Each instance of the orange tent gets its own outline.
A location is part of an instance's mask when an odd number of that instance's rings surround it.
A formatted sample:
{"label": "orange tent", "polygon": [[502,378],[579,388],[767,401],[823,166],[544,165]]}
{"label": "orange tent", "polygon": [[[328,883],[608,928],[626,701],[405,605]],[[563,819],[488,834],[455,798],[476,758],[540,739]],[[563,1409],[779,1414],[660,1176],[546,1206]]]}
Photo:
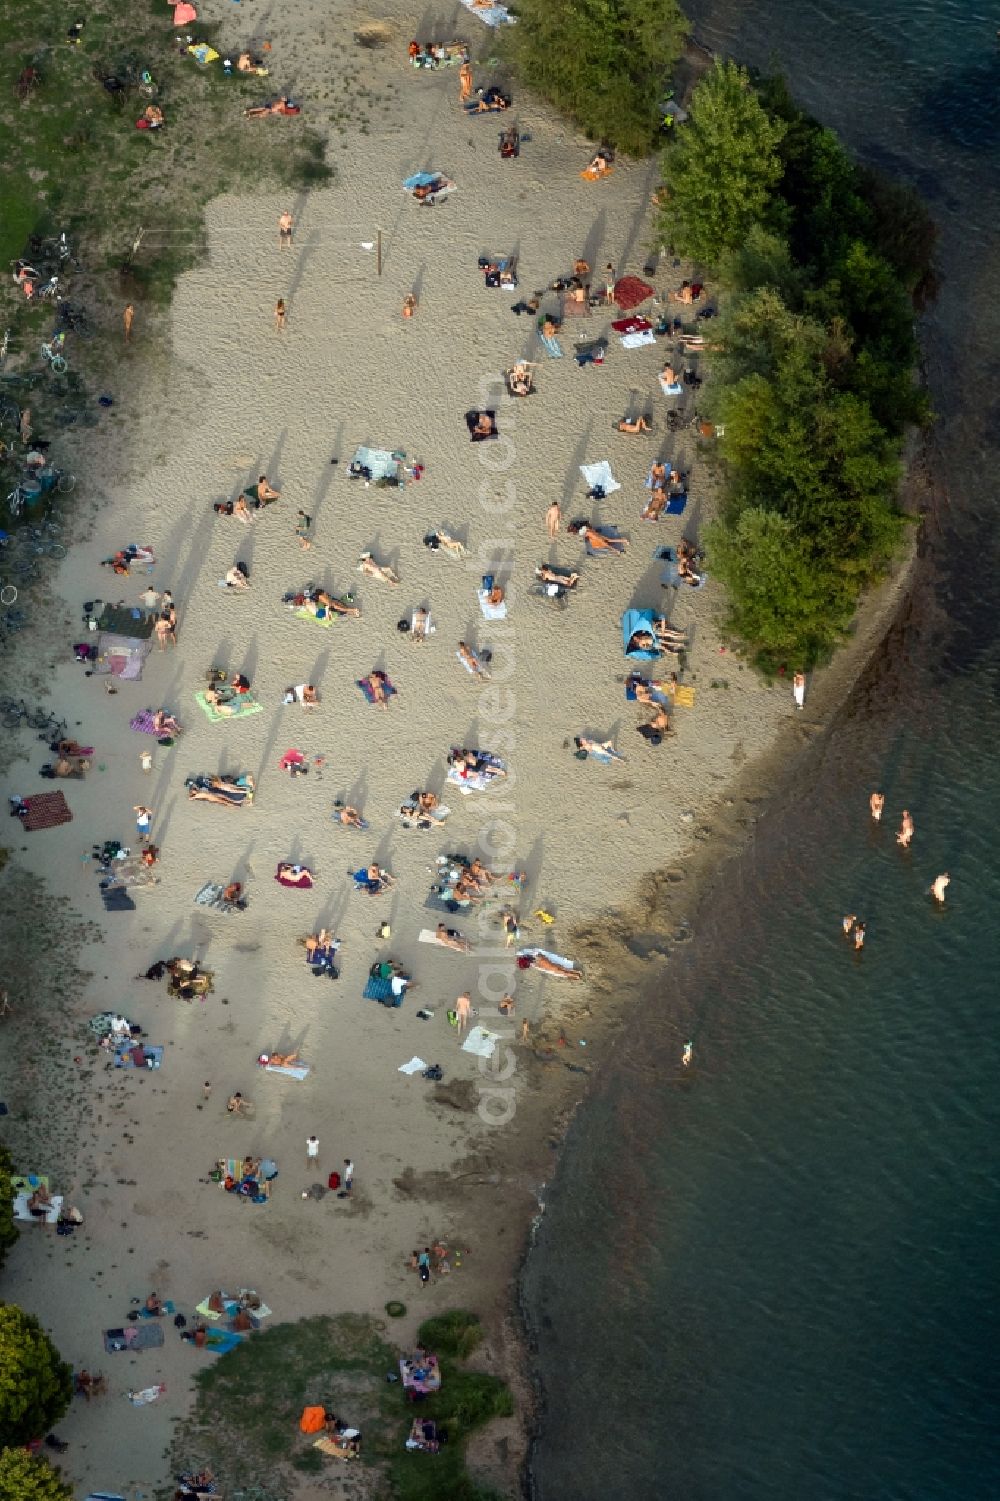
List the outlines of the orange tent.
{"label": "orange tent", "polygon": [[306,1434],[311,1434],[320,1432],[324,1429],[326,1420],[325,1409],[321,1406],[312,1406],[304,1408],[299,1424],[300,1431]]}

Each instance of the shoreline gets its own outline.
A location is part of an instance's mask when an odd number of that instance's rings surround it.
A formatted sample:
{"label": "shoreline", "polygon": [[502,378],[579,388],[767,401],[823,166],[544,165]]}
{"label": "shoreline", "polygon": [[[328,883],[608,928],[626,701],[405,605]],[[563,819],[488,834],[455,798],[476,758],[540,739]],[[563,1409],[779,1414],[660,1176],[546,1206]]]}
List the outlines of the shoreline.
{"label": "shoreline", "polygon": [[[777,787],[783,774],[787,775],[804,747],[810,740],[831,732],[836,714],[847,701],[855,685],[862,677],[874,654],[905,606],[919,542],[918,534],[906,559],[893,574],[891,580],[866,601],[859,617],[858,630],[850,643],[839,653],[833,665],[811,684],[804,718],[797,720],[785,715],[775,726],[777,715],[771,710],[769,726],[761,738],[766,747],[760,755],[749,755],[745,765],[736,772],[734,781],[719,780],[713,788],[706,786],[702,796],[703,806],[692,798],[686,806],[693,811],[691,825],[695,837],[686,845],[680,844],[666,867],[656,868],[652,867],[633,877],[635,899],[608,912],[604,906],[590,898],[590,918],[583,917],[574,925],[570,919],[571,935],[574,946],[571,952],[581,954],[587,961],[591,983],[584,987],[585,1005],[579,1009],[570,1001],[562,1004],[557,996],[546,994],[543,1001],[536,990],[531,1001],[541,1015],[541,1029],[529,1054],[522,1055],[528,1080],[518,1107],[521,1122],[506,1136],[496,1132],[488,1133],[481,1146],[478,1138],[469,1137],[464,1144],[471,1154],[453,1156],[455,1142],[450,1129],[455,1119],[445,1117],[445,1127],[436,1131],[433,1149],[423,1152],[423,1160],[416,1168],[418,1185],[422,1182],[426,1197],[417,1214],[405,1214],[401,1238],[407,1243],[411,1237],[405,1233],[416,1223],[426,1225],[431,1213],[438,1215],[440,1210],[427,1211],[426,1204],[437,1193],[439,1202],[449,1203],[446,1215],[459,1224],[476,1221],[476,1233],[485,1241],[487,1236],[483,1229],[483,1220],[477,1219],[481,1212],[476,1196],[467,1189],[456,1194],[454,1186],[445,1182],[453,1175],[456,1168],[471,1161],[478,1164],[469,1171],[488,1176],[499,1172],[497,1183],[490,1181],[489,1186],[503,1190],[494,1196],[494,1202],[482,1218],[496,1236],[504,1235],[503,1249],[493,1252],[492,1263],[485,1269],[481,1279],[477,1274],[474,1281],[475,1290],[470,1296],[461,1284],[461,1301],[481,1312],[488,1325],[491,1343],[496,1349],[486,1351],[484,1358],[498,1362],[527,1390],[526,1372],[530,1370],[530,1363],[524,1360],[526,1346],[518,1341],[528,1341],[528,1332],[520,1327],[520,1310],[518,1306],[520,1274],[517,1270],[529,1250],[529,1222],[533,1221],[536,1213],[543,1213],[544,1186],[556,1169],[557,1156],[562,1138],[585,1094],[586,1083],[581,1093],[581,1080],[601,1066],[614,1045],[616,1033],[623,1023],[623,1014],[628,1002],[622,998],[613,1011],[613,997],[616,991],[625,989],[618,978],[613,983],[609,976],[610,965],[618,968],[623,956],[628,955],[628,963],[636,968],[649,957],[662,955],[669,952],[670,939],[666,940],[667,948],[655,946],[645,950],[644,943],[648,928],[660,918],[666,924],[673,907],[682,901],[684,906],[692,909],[692,922],[697,923],[695,915],[709,895],[713,881],[721,879],[733,856],[738,855],[752,838],[757,820],[766,814],[766,802],[775,792],[768,789],[772,780]],[[522,1435],[517,1435],[518,1419],[514,1418],[498,1436],[496,1424],[478,1440],[470,1451],[470,1463],[476,1473],[491,1473],[500,1466],[501,1456],[509,1474],[513,1468],[520,1469],[521,1461],[516,1451],[525,1452],[527,1425],[521,1422]],[[195,545],[216,548],[217,537],[199,533],[189,539],[175,528],[175,552],[181,578],[185,573],[195,577],[199,560]],[[290,583],[293,577],[314,567],[312,561],[303,562],[289,549],[284,553],[280,563],[281,577],[269,568],[266,584],[261,586],[261,595],[266,598],[269,610],[273,607],[273,597],[284,584],[286,573]],[[176,391],[176,378],[186,367],[193,373],[203,374],[196,361],[197,342],[180,349],[174,341],[173,353],[161,362],[163,373],[170,375],[169,388]],[[211,265],[207,270],[200,268],[185,278],[180,290],[183,296],[195,283],[200,283],[199,308],[204,309],[205,289],[218,296],[218,280],[211,282]],[[155,444],[162,427],[162,418],[147,411],[145,429],[132,439],[133,448],[148,445],[148,452],[156,452]],[[377,1291],[392,1294],[393,1289],[388,1280],[375,1279],[365,1276],[360,1284],[350,1288],[351,1294],[369,1298],[369,1306],[377,1308],[377,1300],[371,1296]],[[559,1052],[558,1033],[563,1030],[575,1033],[583,1029],[586,1033],[587,1049],[586,1055]],[[174,413],[170,420],[180,426],[190,424],[197,430],[198,418],[193,414],[197,405],[208,398],[193,387],[186,400],[186,411]],[[121,511],[121,502],[115,502],[114,524],[109,526],[111,519],[106,511],[97,516],[96,527],[106,550],[110,544],[110,533],[129,513]],[[112,452],[101,456],[108,466],[108,488],[130,488],[130,477],[126,475]],[[136,480],[137,489],[146,483],[145,495],[138,505],[145,505],[145,511],[133,510],[132,516],[155,514],[155,488],[148,483],[148,475],[137,475]],[[342,450],[349,449],[355,437],[362,442],[361,424],[363,420],[356,405],[343,440]],[[448,704],[449,715],[454,721],[454,734],[464,733],[468,710],[460,706],[457,700],[451,699]],[[227,466],[233,476],[229,483],[236,483],[236,460],[229,460],[226,465],[217,461],[210,478],[221,490]],[[206,630],[214,651],[220,625],[216,616],[206,616],[197,628]],[[8,1274],[8,1284],[15,1284],[11,1291],[15,1297],[18,1268],[14,1265],[25,1257],[25,1246],[13,1253]],[[365,1209],[368,1214],[384,1215],[392,1204],[392,1186],[386,1188],[386,1203],[373,1203]],[[586,794],[585,784],[574,779],[571,795],[565,802],[565,811],[571,818],[574,798]],[[221,219],[215,217],[216,205],[212,206],[209,218],[215,220],[215,229],[222,233],[230,229],[227,204]],[[542,129],[538,130],[539,139],[554,146],[558,122],[546,121],[546,131],[551,131],[550,139]],[[671,882],[670,872],[681,864],[687,868],[687,876],[683,883]],[[171,759],[172,768],[169,774],[174,790],[182,773],[176,756]],[[318,1294],[312,1289],[304,1300],[307,1305],[319,1304],[320,1299],[328,1295],[325,1290]],[[294,817],[291,810],[294,805],[285,797],[279,810],[283,817]],[[311,346],[310,356],[323,362],[322,346],[314,342]],[[200,1052],[192,1047],[187,1054],[188,1061],[197,1068]],[[343,189],[343,184],[338,184],[326,194],[315,196],[335,199]],[[239,350],[230,345],[224,353],[229,361],[238,361]],[[709,669],[697,661],[699,684],[710,675]],[[460,1290],[453,1282],[447,1292],[449,1302],[455,1302]],[[461,247],[461,254],[467,255],[474,241],[468,233]],[[221,931],[213,937],[221,944],[236,936]],[[379,304],[376,309],[376,316],[391,317],[388,306]],[[629,490],[629,524],[635,532],[635,525],[632,520],[633,492]],[[96,550],[91,539],[80,549],[94,557]],[[579,867],[569,864],[569,885],[579,874]],[[533,539],[521,552],[542,552]],[[251,465],[248,445],[245,451],[249,462],[241,464],[240,473],[249,472]],[[595,925],[600,921],[610,930],[606,935],[595,932]],[[597,612],[603,607],[606,615],[608,606],[606,597],[598,597]],[[727,754],[737,749],[740,737],[735,737],[727,746]],[[172,477],[169,463],[160,466],[163,472],[161,479]],[[425,1306],[425,1312],[437,1311],[442,1305],[439,1301]],[[343,564],[338,562],[335,569],[339,582],[345,572]],[[99,712],[91,696],[90,714],[93,721]],[[166,523],[166,508],[162,507],[156,525]],[[200,586],[214,588],[214,580],[209,574]],[[400,1158],[395,1165],[401,1171],[412,1166]],[[152,369],[147,378],[147,395],[154,385]],[[223,746],[220,741],[219,749],[227,751],[232,760],[232,745],[228,742]],[[438,474],[446,472],[447,459],[438,462]],[[412,924],[414,913],[405,914],[405,910],[399,917]],[[127,741],[127,750],[134,760],[135,744]],[[175,865],[170,877],[171,883],[176,883],[179,878]],[[171,312],[170,329],[175,331],[177,315]],[[309,656],[316,642],[306,643],[305,657]],[[326,795],[332,795],[334,790],[332,782],[326,782]],[[337,501],[344,499],[342,487],[334,491]],[[184,754],[181,758],[186,766],[188,746],[181,744]],[[125,776],[123,754],[117,774]],[[366,956],[373,945],[369,939],[368,948],[360,951],[360,957]],[[328,377],[333,373],[328,365],[323,365],[324,376]],[[167,1082],[176,1091],[177,1074]],[[383,629],[389,626],[389,616],[384,611]],[[301,732],[297,724],[290,732],[293,738]],[[536,1149],[535,1155],[528,1150],[528,1142],[534,1142]],[[410,1286],[406,1284],[407,1301],[412,1301]],[[45,651],[38,654],[47,656],[51,646],[45,642]],[[642,177],[641,167],[636,167],[635,179]],[[693,728],[686,733],[697,738],[698,730]],[[221,846],[216,845],[211,852],[221,855]],[[145,704],[146,689],[141,689],[139,695]],[[385,1174],[391,1186],[393,1174],[391,1170]],[[535,896],[544,903],[544,893],[535,892]],[[301,652],[301,644],[296,641],[293,650]],[[187,886],[193,883],[186,877],[180,884]],[[603,634],[607,626],[606,619],[599,628]],[[604,691],[610,703],[611,690],[605,688]],[[250,439],[249,425],[245,425],[243,430]],[[434,576],[435,591],[442,587]],[[288,516],[282,518],[282,526],[288,526]],[[423,865],[423,850],[416,864]],[[131,802],[130,794],[122,799],[123,803]],[[453,1198],[461,1208],[451,1208]],[[223,625],[223,639],[230,634]],[[241,459],[245,449],[239,446],[238,452]],[[561,129],[566,135],[570,133],[564,124]],[[225,1233],[224,1223],[219,1221],[220,1230]],[[124,976],[124,971],[120,965],[117,974]],[[570,1056],[574,1059],[571,1073],[569,1063]],[[352,646],[351,660],[358,649]],[[537,1146],[544,1136],[544,1148]],[[634,804],[638,807],[642,805],[641,797]],[[527,1418],[527,1414],[520,1412],[518,1418]],[[151,677],[151,678],[159,689],[159,680]],[[139,707],[139,697],[134,700],[134,706]],[[144,784],[136,782],[130,783],[141,788]],[[428,415],[425,407],[422,414],[426,420]],[[664,754],[673,755],[669,746]],[[210,247],[208,261],[212,261],[212,251]],[[355,949],[353,957],[359,957],[359,950]],[[217,423],[215,430],[217,435],[221,430]],[[630,482],[634,485],[634,476],[630,473]],[[286,635],[284,640],[286,644],[292,639]],[[208,655],[209,648],[207,642],[204,655]],[[601,661],[610,660],[610,652]],[[59,1344],[59,1332],[56,1328],[56,1340]],[[169,843],[164,853],[170,855]],[[246,974],[244,970],[242,983],[246,983]],[[460,1237],[463,1233],[460,1227],[456,1232]],[[272,981],[281,977],[271,974]],[[441,505],[439,497],[433,504]],[[450,81],[445,86],[450,93]],[[86,1009],[98,1009],[93,1004]],[[518,338],[523,332],[517,328]],[[188,659],[189,679],[191,663]],[[176,666],[172,674],[176,680]],[[277,780],[272,774],[272,785]],[[572,151],[563,154],[572,157]],[[515,342],[508,337],[507,344]],[[227,374],[225,365],[221,374]],[[185,681],[185,690],[191,686]],[[676,885],[677,896],[672,895]],[[188,322],[188,335],[192,325]],[[758,810],[764,802],[763,812]],[[216,364],[217,378],[220,369]],[[452,144],[457,150],[457,140]],[[408,493],[407,504],[412,499]],[[154,692],[151,681],[150,694]],[[656,841],[649,841],[650,848]],[[493,355],[494,363],[499,355]],[[284,729],[277,732],[283,736]],[[287,1014],[283,1020],[290,1021]],[[522,567],[526,559],[522,556]],[[236,408],[229,415],[235,415]],[[598,649],[603,653],[603,645]],[[367,925],[371,926],[370,916]]]}

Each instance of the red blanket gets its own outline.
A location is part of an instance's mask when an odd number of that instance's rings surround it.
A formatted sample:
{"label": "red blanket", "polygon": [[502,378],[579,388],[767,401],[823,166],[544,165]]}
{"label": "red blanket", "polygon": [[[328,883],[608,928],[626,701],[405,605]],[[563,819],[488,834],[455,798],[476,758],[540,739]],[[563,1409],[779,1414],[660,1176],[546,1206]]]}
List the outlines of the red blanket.
{"label": "red blanket", "polygon": [[626,276],[616,282],[614,292],[614,300],[622,311],[627,311],[639,305],[650,297],[654,295],[654,288],[636,277]]}
{"label": "red blanket", "polygon": [[25,811],[20,817],[25,832],[33,832],[53,827],[71,821],[73,816],[62,791],[37,794],[23,800]]}

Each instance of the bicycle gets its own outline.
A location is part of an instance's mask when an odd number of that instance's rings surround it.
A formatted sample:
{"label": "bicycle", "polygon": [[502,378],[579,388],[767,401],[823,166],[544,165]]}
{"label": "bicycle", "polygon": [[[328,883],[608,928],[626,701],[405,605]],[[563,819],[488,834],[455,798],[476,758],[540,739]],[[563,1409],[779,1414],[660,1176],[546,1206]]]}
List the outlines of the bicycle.
{"label": "bicycle", "polygon": [[3,716],[4,727],[11,729],[19,727],[25,720],[29,727],[37,731],[48,730],[53,722],[52,717],[46,712],[30,709],[24,700],[0,700],[0,712]]}
{"label": "bicycle", "polygon": [[18,595],[17,588],[11,583],[0,585],[0,603],[7,607],[11,606],[16,602]]}
{"label": "bicycle", "polygon": [[2,340],[0,343],[0,366],[4,365],[8,352],[11,329],[7,327],[4,332]]}

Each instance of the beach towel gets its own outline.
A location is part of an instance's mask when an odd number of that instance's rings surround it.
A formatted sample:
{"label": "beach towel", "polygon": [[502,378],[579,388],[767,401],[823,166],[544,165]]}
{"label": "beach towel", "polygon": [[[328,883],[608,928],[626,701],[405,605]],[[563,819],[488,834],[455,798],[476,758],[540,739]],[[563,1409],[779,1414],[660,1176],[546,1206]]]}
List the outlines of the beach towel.
{"label": "beach towel", "polygon": [[446,174],[439,172],[419,172],[404,180],[403,186],[405,191],[412,195],[415,188],[421,188],[429,185],[439,180],[443,180],[443,185],[433,191],[431,195],[418,201],[425,203],[432,203],[456,190],[456,184],[447,178]]}
{"label": "beach towel", "polygon": [[611,326],[615,332],[624,335],[639,332],[651,331],[653,326],[647,319],[639,315],[633,315],[626,318],[613,321]]}
{"label": "beach towel", "polygon": [[685,509],[688,501],[688,494],[682,493],[670,497],[665,508],[664,514],[669,515],[682,515]]}
{"label": "beach towel", "polygon": [[103,1338],[105,1351],[109,1353],[118,1353],[126,1351],[131,1353],[164,1346],[164,1330],[160,1322],[150,1321],[141,1323],[137,1321],[122,1328],[105,1330]]}
{"label": "beach towel", "polygon": [[505,600],[495,604],[489,602],[488,590],[478,590],[477,594],[482,615],[487,620],[497,620],[506,618],[507,612],[507,605]]}
{"label": "beach towel", "polygon": [[115,1067],[125,1069],[136,1068],[159,1069],[162,1063],[164,1051],[163,1047],[158,1045],[133,1044],[123,1040],[115,1049]]}
{"label": "beach towel", "polygon": [[625,611],[622,618],[623,648],[626,656],[643,660],[656,660],[660,655],[659,649],[637,647],[630,649],[631,638],[637,631],[646,631],[655,636],[654,627],[656,616],[653,610],[630,609]]}
{"label": "beach towel", "polygon": [[394,479],[398,477],[400,459],[406,457],[396,452],[363,446],[357,448],[351,460],[351,467],[357,466],[370,472],[370,479],[373,484],[384,479]]}
{"label": "beach towel", "polygon": [[369,975],[363,991],[363,998],[374,1000],[390,1008],[397,1008],[401,1007],[405,990],[401,990],[397,995],[393,990],[392,977],[385,977]]}
{"label": "beach towel", "polygon": [[97,629],[99,633],[132,641],[147,641],[152,637],[155,626],[156,614],[140,608],[117,605],[105,604],[97,620]]}
{"label": "beach towel", "polygon": [[154,727],[154,714],[152,710],[146,709],[136,714],[130,721],[130,729],[138,733],[151,734],[157,733]]}
{"label": "beach towel", "polygon": [[654,295],[654,288],[637,277],[631,276],[621,277],[615,284],[614,293],[614,300],[620,310],[624,312],[636,307]]}
{"label": "beach towel", "polygon": [[101,887],[101,897],[104,908],[107,912],[122,911],[135,911],[135,903],[123,886]]}
{"label": "beach towel", "polygon": [[[375,704],[379,702],[374,693],[369,678],[356,680],[356,684],[363,694],[369,704]],[[397,691],[391,681],[387,679],[381,685],[387,698],[394,696]]]}
{"label": "beach towel", "polygon": [[205,1347],[218,1355],[227,1353],[245,1341],[245,1337],[243,1333],[217,1329],[207,1331]]}
{"label": "beach towel", "polygon": [[174,9],[173,26],[191,25],[197,18],[197,12],[194,6],[190,4],[185,0],[181,0],[181,3],[177,4]]}
{"label": "beach towel", "polygon": [[296,618],[311,620],[319,626],[328,627],[344,617],[339,612],[324,608],[322,615],[315,614],[304,606],[295,610]]}
{"label": "beach towel", "polygon": [[160,1384],[138,1391],[129,1391],[127,1395],[128,1399],[133,1406],[137,1407],[150,1404],[166,1391],[166,1384]]}
{"label": "beach towel", "polygon": [[593,548],[589,541],[585,544],[586,552],[589,557],[599,558],[623,555],[626,550],[626,539],[619,535],[616,529],[611,527],[604,527],[597,529],[599,534],[611,543],[620,542],[622,547],[602,548]]}
{"label": "beach towel", "polygon": [[621,485],[615,480],[610,465],[608,461],[601,461],[596,464],[580,465],[580,471],[591,492],[598,490],[603,490],[605,496],[621,489]]}
{"label": "beach towel", "polygon": [[432,944],[438,946],[447,947],[446,945],[442,945],[437,935],[436,930],[426,929],[421,929],[418,935],[418,942],[428,944]]}
{"label": "beach towel", "polygon": [[18,814],[24,832],[35,832],[51,828],[72,821],[72,814],[62,791],[34,795],[22,800],[18,806]]}
{"label": "beach towel", "polygon": [[261,1066],[265,1072],[284,1075],[300,1081],[304,1080],[310,1072],[310,1065],[302,1063],[293,1065],[281,1065],[269,1063]]}
{"label": "beach towel", "polygon": [[673,696],[673,701],[676,706],[689,708],[693,708],[695,703],[695,688],[691,685],[678,684],[675,688]]}
{"label": "beach towel", "polygon": [[632,349],[655,344],[655,336],[651,329],[633,332],[621,336],[620,341],[623,348]]}
{"label": "beach towel", "polygon": [[250,694],[242,694],[225,706],[225,712],[221,712],[207,700],[204,692],[198,692],[194,696],[197,703],[211,723],[225,722],[263,712],[263,706]]}
{"label": "beach towel", "polygon": [[658,377],[661,390],[665,396],[680,396],[684,394],[684,389],[683,384],[676,382],[672,383],[665,381],[662,374]]}
{"label": "beach towel", "polygon": [[604,179],[611,176],[614,171],[614,167],[610,165],[602,172],[596,171],[589,167],[581,171],[579,175],[583,179],[591,182]]}
{"label": "beach towel", "polygon": [[277,883],[289,889],[310,890],[314,885],[314,878],[308,868],[300,866],[297,871],[290,869],[283,869],[279,866],[276,870],[274,878]]}
{"label": "beach towel", "polygon": [[545,334],[539,331],[539,339],[549,356],[554,359],[563,357],[563,352],[557,340],[554,336]]}
{"label": "beach towel", "polygon": [[478,1057],[487,1059],[491,1058],[499,1040],[499,1034],[493,1033],[480,1025],[472,1028],[462,1046],[462,1051],[470,1053]]}
{"label": "beach towel", "polygon": [[[36,1215],[31,1212],[28,1205],[31,1194],[26,1189],[14,1193],[13,1208],[14,1218],[20,1222],[53,1224],[58,1223],[64,1202],[64,1195],[50,1195],[50,1201],[45,1207],[45,1215]],[[46,1177],[44,1186],[48,1187],[48,1181]],[[35,1187],[40,1186],[36,1182]]]}
{"label": "beach towel", "polygon": [[412,1075],[424,1072],[428,1066],[426,1062],[418,1056],[414,1055],[407,1063],[400,1065],[397,1071],[408,1075]]}
{"label": "beach towel", "polygon": [[496,3],[485,5],[475,3],[475,0],[460,0],[465,8],[488,26],[495,28],[516,23],[516,17],[512,15],[504,4]]}

